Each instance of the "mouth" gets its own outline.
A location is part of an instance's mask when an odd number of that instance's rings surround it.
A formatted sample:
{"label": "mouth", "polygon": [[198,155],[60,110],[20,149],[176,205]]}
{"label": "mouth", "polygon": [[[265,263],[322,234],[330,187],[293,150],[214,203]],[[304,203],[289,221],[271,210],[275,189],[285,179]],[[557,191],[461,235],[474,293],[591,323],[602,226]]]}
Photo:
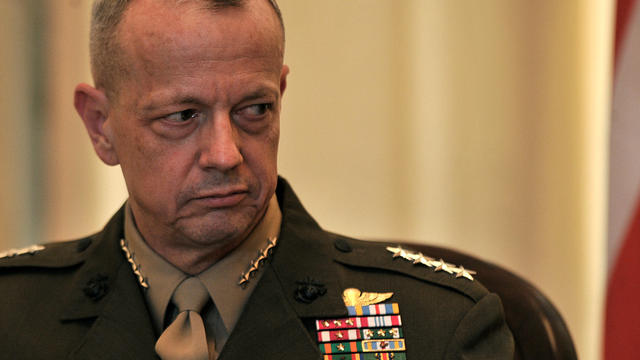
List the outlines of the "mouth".
{"label": "mouth", "polygon": [[245,199],[248,195],[248,191],[245,189],[234,189],[236,190],[220,191],[212,192],[199,195],[191,199],[191,201],[205,207],[212,208],[225,208],[232,207],[237,205]]}

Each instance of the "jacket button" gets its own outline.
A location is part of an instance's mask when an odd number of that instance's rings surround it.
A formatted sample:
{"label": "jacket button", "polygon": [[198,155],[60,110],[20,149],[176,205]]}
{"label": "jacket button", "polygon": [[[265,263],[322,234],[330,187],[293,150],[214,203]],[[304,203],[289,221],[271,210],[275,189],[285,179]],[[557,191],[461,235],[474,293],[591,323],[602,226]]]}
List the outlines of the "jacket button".
{"label": "jacket button", "polygon": [[334,245],[336,249],[342,252],[347,253],[352,251],[352,247],[351,246],[346,240],[342,239],[337,239],[336,241],[335,239]]}

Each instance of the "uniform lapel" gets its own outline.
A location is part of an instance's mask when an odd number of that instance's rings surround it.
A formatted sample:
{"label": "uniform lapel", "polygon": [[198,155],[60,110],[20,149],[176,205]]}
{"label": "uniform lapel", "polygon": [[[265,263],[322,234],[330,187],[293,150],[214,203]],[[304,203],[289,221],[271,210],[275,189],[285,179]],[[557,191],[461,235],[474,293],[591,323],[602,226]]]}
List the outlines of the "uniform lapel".
{"label": "uniform lapel", "polygon": [[275,273],[270,269],[265,269],[265,272],[247,304],[235,328],[225,346],[218,360],[245,359],[285,359],[316,360],[320,357],[318,351],[300,319],[284,297]]}
{"label": "uniform lapel", "polygon": [[[243,358],[316,360],[321,358],[313,326],[314,320],[323,318],[347,316],[346,308],[341,298],[342,286],[336,265],[332,259],[333,244],[327,241],[327,236],[306,212],[288,185],[281,180],[278,197],[283,215],[283,221],[278,244],[269,264],[263,269],[264,273],[249,300],[235,328],[225,346],[218,360],[245,359]],[[300,287],[309,282],[321,285],[327,291],[323,294],[307,302],[295,300]]]}
{"label": "uniform lapel", "polygon": [[63,323],[94,321],[74,352],[70,355],[70,359],[157,359],[154,350],[155,337],[142,293],[129,265],[124,258],[118,244],[123,232],[123,214],[122,209],[111,219],[103,231],[94,238],[86,260],[75,276],[70,291],[68,301],[61,314],[60,318]]}
{"label": "uniform lapel", "polygon": [[154,351],[155,339],[150,319],[138,286],[131,274],[131,269],[127,267],[127,264],[123,264],[117,273],[117,277],[110,297],[80,346],[69,359],[157,359]]}

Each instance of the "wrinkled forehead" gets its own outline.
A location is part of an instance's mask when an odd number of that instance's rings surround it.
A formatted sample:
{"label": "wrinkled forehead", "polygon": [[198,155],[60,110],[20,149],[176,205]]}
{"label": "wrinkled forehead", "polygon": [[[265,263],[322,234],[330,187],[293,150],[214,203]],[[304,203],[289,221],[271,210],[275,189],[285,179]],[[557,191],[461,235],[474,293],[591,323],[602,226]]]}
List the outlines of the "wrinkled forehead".
{"label": "wrinkled forehead", "polygon": [[191,96],[205,88],[208,95],[216,94],[218,100],[224,98],[223,94],[214,90],[223,88],[227,91],[241,83],[254,83],[259,80],[263,87],[266,83],[277,89],[282,69],[282,53],[279,25],[272,17],[250,8],[229,8],[214,13],[193,4],[181,4],[180,8],[151,6],[140,1],[137,5],[130,8],[124,17],[119,29],[118,40],[125,73],[120,76],[119,91],[113,99],[113,104],[126,105],[136,104],[152,94],[163,92],[189,92]]}
{"label": "wrinkled forehead", "polygon": [[229,0],[225,1],[201,0],[135,0],[129,5],[118,28],[117,37],[121,45],[133,43],[134,47],[156,43],[164,45],[176,44],[188,38],[201,46],[206,44],[216,48],[216,43],[234,43],[238,46],[255,46],[256,40],[261,42],[282,57],[284,49],[284,33],[279,20],[268,0]]}

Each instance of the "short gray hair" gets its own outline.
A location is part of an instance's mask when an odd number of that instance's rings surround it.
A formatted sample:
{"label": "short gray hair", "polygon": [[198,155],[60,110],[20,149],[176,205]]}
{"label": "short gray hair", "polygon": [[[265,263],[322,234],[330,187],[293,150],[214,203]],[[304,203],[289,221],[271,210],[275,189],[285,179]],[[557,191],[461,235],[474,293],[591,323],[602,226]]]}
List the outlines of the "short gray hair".
{"label": "short gray hair", "polygon": [[[116,55],[119,51],[116,36],[118,26],[121,21],[126,10],[133,0],[96,0],[93,5],[90,32],[90,53],[92,73],[96,87],[104,89],[108,97],[112,97],[115,86],[115,78],[125,76],[126,68],[123,57]],[[208,8],[214,10],[232,7],[242,7],[246,0],[198,0],[206,4]],[[281,12],[276,0],[268,0],[277,17],[281,27],[284,41],[284,24]],[[175,0],[179,3],[186,0]]]}

